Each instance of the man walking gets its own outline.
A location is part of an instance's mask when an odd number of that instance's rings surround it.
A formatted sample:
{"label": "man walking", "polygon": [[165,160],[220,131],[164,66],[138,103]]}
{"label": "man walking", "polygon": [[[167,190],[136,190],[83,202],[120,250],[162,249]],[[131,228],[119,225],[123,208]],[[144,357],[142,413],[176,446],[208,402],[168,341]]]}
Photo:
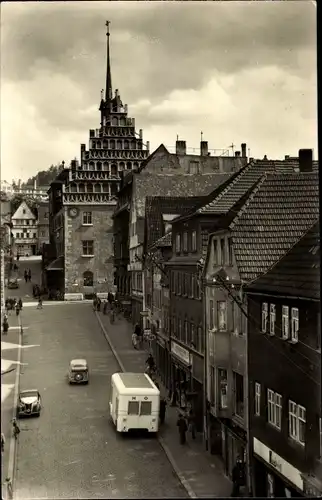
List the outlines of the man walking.
{"label": "man walking", "polygon": [[196,436],[196,417],[193,411],[193,409],[190,409],[188,417],[189,429],[189,430],[191,433],[192,439],[195,440]]}
{"label": "man walking", "polygon": [[232,474],[233,487],[231,497],[239,497],[240,495],[240,487],[244,486],[245,484],[245,465],[239,456],[233,469]]}
{"label": "man walking", "polygon": [[38,309],[42,309],[43,307],[42,303],[42,299],[43,298],[39,297],[37,308]]}
{"label": "man walking", "polygon": [[160,423],[161,425],[164,424],[165,418],[166,408],[167,404],[165,399],[163,396],[160,400],[160,407],[159,411]]}
{"label": "man walking", "polygon": [[26,269],[24,272],[24,277],[26,284],[28,280],[28,273]]}
{"label": "man walking", "polygon": [[31,281],[31,271],[29,268],[28,275],[28,279],[30,283]]}
{"label": "man walking", "polygon": [[186,439],[187,425],[186,420],[182,414],[180,412],[179,417],[177,422],[178,430],[179,430],[180,444],[183,445],[186,443]]}

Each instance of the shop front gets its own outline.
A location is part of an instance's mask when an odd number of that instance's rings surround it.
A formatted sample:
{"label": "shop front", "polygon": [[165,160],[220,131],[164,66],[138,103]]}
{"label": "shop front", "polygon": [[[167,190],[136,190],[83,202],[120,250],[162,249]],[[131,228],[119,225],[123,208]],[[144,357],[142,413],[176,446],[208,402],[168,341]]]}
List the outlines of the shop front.
{"label": "shop front", "polygon": [[190,352],[174,341],[171,341],[171,381],[172,403],[174,405],[176,404],[182,408],[186,408],[188,404],[188,399],[187,394],[191,391],[192,385],[191,362]]}
{"label": "shop front", "polygon": [[254,454],[252,462],[253,483],[254,493],[255,496],[262,496],[270,498],[281,497],[304,497],[304,486],[301,472],[277,454],[270,449],[263,443],[256,438],[253,438],[253,448]]}

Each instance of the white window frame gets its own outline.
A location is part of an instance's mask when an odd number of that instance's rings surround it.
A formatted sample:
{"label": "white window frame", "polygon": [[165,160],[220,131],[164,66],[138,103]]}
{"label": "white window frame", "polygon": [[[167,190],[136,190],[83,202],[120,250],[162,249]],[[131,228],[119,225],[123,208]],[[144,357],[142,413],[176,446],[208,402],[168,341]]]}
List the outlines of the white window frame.
{"label": "white window frame", "polygon": [[271,303],[270,306],[270,315],[269,328],[269,332],[271,336],[275,335],[276,316],[276,305]]}
{"label": "white window frame", "polygon": [[256,416],[260,416],[260,412],[261,396],[261,384],[257,382],[255,382],[255,390],[254,397],[255,407],[254,412]]}
{"label": "white window frame", "polygon": [[289,338],[289,306],[282,305],[282,337],[285,341],[286,340]]}
{"label": "white window frame", "polygon": [[[227,314],[227,301],[217,301],[217,330],[223,332],[227,331],[227,319],[228,321]],[[223,313],[224,315],[224,328],[221,324],[221,317]],[[221,310],[220,305],[221,303],[225,304],[225,307],[222,309]]]}
{"label": "white window frame", "polygon": [[267,389],[267,412],[268,410],[267,417],[268,423],[276,428],[276,429],[281,430],[282,407],[282,396],[270,389]]}
{"label": "white window frame", "polygon": [[192,252],[196,252],[197,250],[197,233],[196,231],[192,231],[191,238],[191,246]]}
{"label": "white window frame", "polygon": [[181,251],[181,235],[182,234],[178,233],[176,235],[176,241],[175,239],[176,244],[175,245],[175,249],[176,253],[180,253]]}
{"label": "white window frame", "polygon": [[303,424],[304,428],[303,434],[305,434],[306,418],[306,408],[302,406],[297,404],[293,401],[289,399],[289,434],[290,438],[303,446],[305,445],[305,436],[303,436],[303,440],[301,440],[300,426],[300,422]]}
{"label": "white window frame", "polygon": [[83,224],[81,225],[87,226],[91,226],[93,225],[92,218],[92,212],[90,211],[87,211],[83,212]]}
{"label": "white window frame", "polygon": [[295,307],[292,307],[291,310],[291,340],[293,343],[297,343],[298,341],[299,321],[299,309]]}
{"label": "white window frame", "polygon": [[[85,257],[93,257],[94,255],[94,241],[92,240],[83,240],[82,243],[82,256]],[[93,253],[84,253],[85,247],[84,243],[85,244],[86,242],[87,252],[88,250],[88,243],[92,243],[92,245]]]}
{"label": "white window frame", "polygon": [[261,315],[261,329],[262,333],[267,333],[268,312],[268,304],[267,302],[263,302],[262,304]]}

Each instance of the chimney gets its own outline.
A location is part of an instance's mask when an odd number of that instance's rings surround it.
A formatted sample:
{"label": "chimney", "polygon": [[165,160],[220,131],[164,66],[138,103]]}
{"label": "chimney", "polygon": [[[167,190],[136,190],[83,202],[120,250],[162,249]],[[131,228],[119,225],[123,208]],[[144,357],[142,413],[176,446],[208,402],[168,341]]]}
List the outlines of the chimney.
{"label": "chimney", "polygon": [[291,157],[289,155],[285,155],[285,160],[287,160]]}
{"label": "chimney", "polygon": [[246,149],[247,146],[246,143],[242,143],[241,146],[241,153],[242,157],[246,157],[247,156]]}
{"label": "chimney", "polygon": [[186,141],[178,140],[176,142],[176,154],[179,155],[185,155],[186,153]]}
{"label": "chimney", "polygon": [[150,149],[150,143],[148,140],[146,143],[146,149],[149,153]]}
{"label": "chimney", "polygon": [[206,141],[201,141],[200,144],[200,156],[208,156],[208,142]]}
{"label": "chimney", "polygon": [[235,157],[240,157],[241,154],[240,151],[236,151],[235,153]]}
{"label": "chimney", "polygon": [[313,164],[313,150],[311,149],[300,149],[299,152],[299,168],[300,172],[312,172]]}
{"label": "chimney", "polygon": [[141,129],[139,129],[139,136],[141,140],[143,137],[143,130]]}
{"label": "chimney", "polygon": [[35,191],[37,188],[37,181],[35,178],[34,182],[34,186],[33,187]]}
{"label": "chimney", "polygon": [[89,133],[90,131],[90,138],[95,138],[95,130],[94,129],[90,129]]}
{"label": "chimney", "polygon": [[265,153],[263,160],[267,160],[267,155]]}

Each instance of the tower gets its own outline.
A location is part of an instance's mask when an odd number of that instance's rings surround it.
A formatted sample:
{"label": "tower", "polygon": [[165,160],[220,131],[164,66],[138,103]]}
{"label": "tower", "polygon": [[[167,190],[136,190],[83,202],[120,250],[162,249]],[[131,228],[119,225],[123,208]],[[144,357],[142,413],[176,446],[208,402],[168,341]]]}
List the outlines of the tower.
{"label": "tower", "polygon": [[[72,160],[68,181],[63,187],[63,204],[66,209],[67,224],[65,224],[65,295],[73,292],[73,283],[79,283],[78,290],[82,291],[85,282],[91,283],[96,292],[105,292],[104,287],[108,290],[113,282],[113,222],[112,218],[116,203],[116,195],[119,189],[123,171],[137,170],[149,154],[149,143],[144,144],[142,130],[135,132],[135,119],[128,117],[127,105],[123,105],[118,88],[113,94],[111,72],[110,41],[109,21],[106,21],[106,68],[105,91],[101,90],[101,95],[99,108],[100,114],[100,128],[89,130],[89,147],[87,151],[85,144],[81,144],[80,161]],[[90,248],[93,254],[86,255],[82,249]],[[80,225],[84,226],[82,231],[78,231]],[[87,278],[92,273],[92,280]],[[103,282],[107,284],[98,287]],[[82,279],[85,272],[86,279]]]}

